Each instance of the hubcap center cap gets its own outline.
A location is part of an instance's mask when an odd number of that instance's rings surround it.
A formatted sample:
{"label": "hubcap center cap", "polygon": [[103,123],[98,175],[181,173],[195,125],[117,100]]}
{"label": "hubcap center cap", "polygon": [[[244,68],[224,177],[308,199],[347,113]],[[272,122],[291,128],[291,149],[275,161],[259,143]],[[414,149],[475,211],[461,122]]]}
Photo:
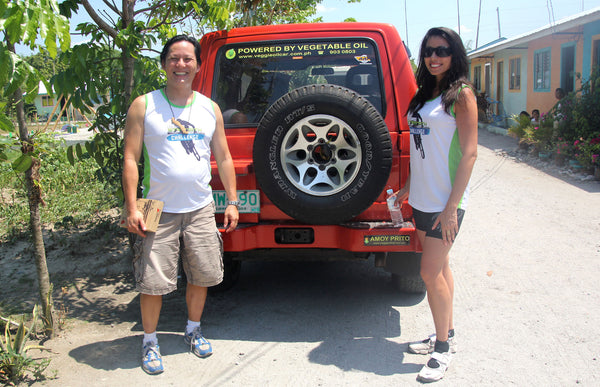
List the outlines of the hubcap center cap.
{"label": "hubcap center cap", "polygon": [[331,147],[327,144],[319,144],[315,146],[312,152],[312,157],[317,164],[328,164],[331,160],[333,156],[333,151]]}

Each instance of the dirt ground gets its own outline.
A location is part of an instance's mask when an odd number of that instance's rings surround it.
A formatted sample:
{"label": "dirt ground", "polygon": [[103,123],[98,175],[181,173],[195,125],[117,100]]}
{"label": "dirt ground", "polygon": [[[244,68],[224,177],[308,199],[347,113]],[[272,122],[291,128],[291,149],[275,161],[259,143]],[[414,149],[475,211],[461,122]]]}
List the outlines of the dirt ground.
{"label": "dirt ground", "polygon": [[[373,262],[244,262],[240,283],[229,292],[210,295],[202,322],[205,335],[213,344],[214,356],[200,360],[188,352],[180,336],[185,323],[184,293],[180,290],[166,297],[159,324],[159,338],[166,371],[159,376],[148,376],[140,369],[141,326],[139,322],[139,299],[132,286],[129,251],[124,233],[105,225],[96,229],[53,230],[47,233],[48,264],[55,287],[55,303],[61,311],[60,330],[55,338],[44,343],[52,352],[33,355],[51,357],[48,376],[55,372],[55,377],[40,384],[52,386],[160,385],[337,386],[365,384],[378,385],[419,385],[414,379],[427,358],[406,353],[407,342],[426,337],[434,329],[425,297],[398,294],[393,288],[388,274],[374,267]],[[461,232],[450,255],[455,278],[455,321],[459,351],[441,385],[600,385],[600,310],[597,305],[600,293],[600,183],[583,174],[549,164],[518,151],[515,140],[480,129],[479,156],[472,180],[471,199]],[[35,271],[29,242],[2,245],[0,252],[0,297],[5,303],[30,307],[36,299]]]}

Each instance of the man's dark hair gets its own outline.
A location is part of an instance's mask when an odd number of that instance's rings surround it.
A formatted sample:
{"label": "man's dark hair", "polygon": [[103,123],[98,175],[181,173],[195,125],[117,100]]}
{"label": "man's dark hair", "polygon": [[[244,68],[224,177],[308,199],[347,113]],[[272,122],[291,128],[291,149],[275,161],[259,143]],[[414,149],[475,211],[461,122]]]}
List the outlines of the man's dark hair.
{"label": "man's dark hair", "polygon": [[175,43],[182,41],[186,41],[194,45],[195,53],[196,60],[199,66],[201,61],[200,56],[201,49],[198,41],[193,37],[185,35],[178,35],[169,39],[164,46],[161,52],[160,57],[161,65],[165,65],[167,56],[169,52],[171,46]]}

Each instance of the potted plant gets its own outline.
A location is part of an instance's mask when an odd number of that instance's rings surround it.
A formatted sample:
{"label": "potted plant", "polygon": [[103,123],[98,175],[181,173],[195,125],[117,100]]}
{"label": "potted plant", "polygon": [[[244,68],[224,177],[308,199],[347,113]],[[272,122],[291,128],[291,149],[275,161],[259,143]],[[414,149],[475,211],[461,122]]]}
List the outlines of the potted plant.
{"label": "potted plant", "polygon": [[531,144],[530,133],[531,121],[528,117],[524,116],[513,116],[513,120],[515,123],[508,130],[509,135],[519,140],[519,148],[527,150]]}

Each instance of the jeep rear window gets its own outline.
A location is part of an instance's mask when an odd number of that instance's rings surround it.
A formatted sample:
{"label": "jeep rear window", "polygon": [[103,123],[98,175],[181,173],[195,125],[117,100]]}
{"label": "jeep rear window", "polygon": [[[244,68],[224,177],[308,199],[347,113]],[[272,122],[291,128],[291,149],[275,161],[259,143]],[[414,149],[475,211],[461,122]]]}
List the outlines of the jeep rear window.
{"label": "jeep rear window", "polygon": [[214,87],[212,98],[220,106],[225,122],[229,127],[248,123],[257,124],[268,107],[287,92],[302,86],[312,84],[334,84],[347,87],[357,92],[369,100],[383,116],[385,106],[380,95],[385,95],[382,86],[376,47],[372,40],[363,38],[349,38],[328,40],[293,40],[231,44],[221,47],[217,55]]}

